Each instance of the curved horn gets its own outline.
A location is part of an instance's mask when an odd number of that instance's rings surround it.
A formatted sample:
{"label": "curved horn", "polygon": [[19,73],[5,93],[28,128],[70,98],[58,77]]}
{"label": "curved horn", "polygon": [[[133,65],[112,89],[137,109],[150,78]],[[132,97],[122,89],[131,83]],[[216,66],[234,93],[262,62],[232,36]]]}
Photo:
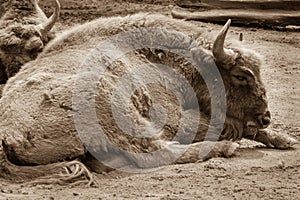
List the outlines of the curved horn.
{"label": "curved horn", "polygon": [[37,28],[41,33],[42,36],[46,36],[47,33],[51,30],[58,19],[59,18],[60,8],[60,4],[59,0],[55,0],[55,8],[54,12],[49,19],[45,22],[37,26]]}
{"label": "curved horn", "polygon": [[230,59],[232,59],[232,54],[230,54],[227,50],[227,53],[225,48],[224,50],[224,44],[227,33],[231,23],[231,22],[230,18],[225,25],[223,27],[216,38],[216,39],[213,45],[213,49],[212,51],[215,58],[217,62],[220,62],[225,63]]}

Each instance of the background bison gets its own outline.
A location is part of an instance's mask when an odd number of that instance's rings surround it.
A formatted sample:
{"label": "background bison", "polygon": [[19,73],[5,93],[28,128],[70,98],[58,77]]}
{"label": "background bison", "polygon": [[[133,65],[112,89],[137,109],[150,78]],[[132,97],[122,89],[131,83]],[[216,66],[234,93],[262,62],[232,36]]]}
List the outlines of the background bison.
{"label": "background bison", "polygon": [[35,59],[42,50],[44,46],[54,35],[49,33],[57,20],[59,15],[60,5],[58,1],[56,1],[55,10],[52,16],[48,19],[38,5],[36,0],[12,0],[6,2],[4,15],[0,18],[0,83],[3,84],[7,81],[7,79],[15,75],[24,64]]}

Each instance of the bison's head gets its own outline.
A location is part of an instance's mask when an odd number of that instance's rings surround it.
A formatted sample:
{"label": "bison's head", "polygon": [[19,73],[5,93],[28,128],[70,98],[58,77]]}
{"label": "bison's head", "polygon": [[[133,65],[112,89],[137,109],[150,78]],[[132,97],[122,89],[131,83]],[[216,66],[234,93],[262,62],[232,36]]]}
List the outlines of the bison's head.
{"label": "bison's head", "polygon": [[33,24],[32,21],[26,21],[27,19],[26,17],[23,21],[17,22],[6,21],[5,18],[0,22],[0,83],[5,83],[7,79],[13,76],[18,72],[22,65],[36,58],[38,54],[42,51],[45,45],[53,36],[50,32],[56,21],[57,21],[60,9],[59,1],[55,1],[57,2],[54,14],[48,19],[48,18],[40,24]]}
{"label": "bison's head", "polygon": [[213,54],[216,63],[223,77],[227,95],[227,128],[224,129],[226,135],[234,138],[238,137],[240,138],[245,130],[256,130],[266,128],[270,123],[270,114],[267,101],[265,88],[260,77],[260,72],[261,60],[257,54],[249,50],[238,48],[224,48],[224,43],[226,35],[230,25],[230,19],[220,32],[215,41],[213,47]]}

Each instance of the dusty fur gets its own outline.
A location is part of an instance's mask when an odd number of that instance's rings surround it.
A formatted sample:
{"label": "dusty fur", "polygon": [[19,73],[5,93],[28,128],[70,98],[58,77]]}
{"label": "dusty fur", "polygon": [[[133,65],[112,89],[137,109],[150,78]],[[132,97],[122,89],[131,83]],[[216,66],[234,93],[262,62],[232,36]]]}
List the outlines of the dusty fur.
{"label": "dusty fur", "polygon": [[[248,121],[258,122],[257,114],[265,113],[267,106],[264,87],[259,75],[260,62],[255,56],[241,49],[231,49],[235,56],[229,64],[217,59],[217,67],[224,81],[227,103],[227,113],[211,116],[210,99],[207,87],[199,74],[187,59],[192,60],[194,65],[208,71],[216,60],[210,51],[198,45],[213,43],[202,37],[201,28],[187,22],[172,19],[162,15],[141,13],[125,17],[102,18],[83,25],[77,26],[55,38],[48,45],[35,61],[26,64],[18,74],[9,80],[3,92],[3,96],[0,102],[0,136],[6,152],[0,151],[2,155],[0,176],[11,179],[30,170],[53,169],[44,173],[27,174],[27,179],[36,178],[46,182],[44,177],[54,179],[69,183],[82,175],[90,177],[86,169],[76,162],[70,173],[58,175],[63,166],[73,166],[74,161],[52,164],[64,160],[70,160],[81,157],[83,162],[87,151],[105,164],[116,169],[131,166],[141,169],[175,163],[182,163],[202,161],[217,156],[232,156],[237,145],[231,142],[218,140],[236,140],[249,135],[256,139],[261,137],[257,127],[252,131],[244,129]],[[147,30],[134,32],[130,37],[118,42],[118,51],[126,50],[128,44],[142,45],[147,39],[155,45],[160,45],[162,49],[147,48],[133,51],[113,61],[116,52],[110,52],[111,48],[104,49],[106,54],[95,56],[90,65],[82,65],[91,51],[96,49],[99,43],[116,34],[144,27],[156,27],[154,36]],[[143,84],[143,79],[132,76],[126,89],[135,91],[130,95],[128,106],[124,101],[125,93],[114,99],[114,93],[118,84],[127,73],[137,67],[142,67],[146,62],[148,69],[138,71],[142,77],[151,77],[151,72],[156,73],[157,82],[152,84]],[[109,63],[101,78],[95,82],[95,93],[88,88],[79,88],[89,84],[95,77],[84,76],[91,70],[95,75],[93,67],[105,65]],[[169,71],[160,69],[159,64],[170,66],[188,81],[182,82],[170,75]],[[210,127],[210,120],[214,117],[226,117],[224,128]],[[186,90],[189,84],[196,93],[196,102]],[[76,107],[74,92],[81,97],[85,97],[78,103],[84,108]],[[183,115],[189,116],[183,129],[180,120]],[[128,119],[133,121],[137,128],[122,123]],[[95,117],[88,106],[94,102]],[[211,149],[212,151],[202,155],[200,149]],[[186,35],[198,35],[197,42]],[[203,141],[210,129],[209,140],[214,142]],[[176,50],[174,54],[167,50],[170,46]],[[105,134],[100,134],[96,126],[100,126]],[[73,116],[77,115],[81,116],[77,122]],[[140,85],[138,89],[134,89],[134,84]],[[160,119],[166,115],[162,125]],[[193,126],[197,133],[192,133]],[[197,109],[198,103],[201,117]],[[219,131],[223,132],[219,139]],[[183,52],[182,57],[177,52]],[[29,168],[25,165],[34,165]],[[242,75],[244,79],[237,77]],[[178,95],[174,95],[174,89]],[[177,142],[171,141],[175,138]]]}

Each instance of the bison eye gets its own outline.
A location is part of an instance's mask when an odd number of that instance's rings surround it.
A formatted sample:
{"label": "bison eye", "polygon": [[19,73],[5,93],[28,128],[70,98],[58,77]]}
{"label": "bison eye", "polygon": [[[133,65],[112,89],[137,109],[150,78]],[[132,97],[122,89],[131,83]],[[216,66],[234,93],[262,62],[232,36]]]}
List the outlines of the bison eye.
{"label": "bison eye", "polygon": [[241,81],[246,81],[247,80],[246,77],[240,76],[238,75],[234,75],[233,77],[238,80]]}

